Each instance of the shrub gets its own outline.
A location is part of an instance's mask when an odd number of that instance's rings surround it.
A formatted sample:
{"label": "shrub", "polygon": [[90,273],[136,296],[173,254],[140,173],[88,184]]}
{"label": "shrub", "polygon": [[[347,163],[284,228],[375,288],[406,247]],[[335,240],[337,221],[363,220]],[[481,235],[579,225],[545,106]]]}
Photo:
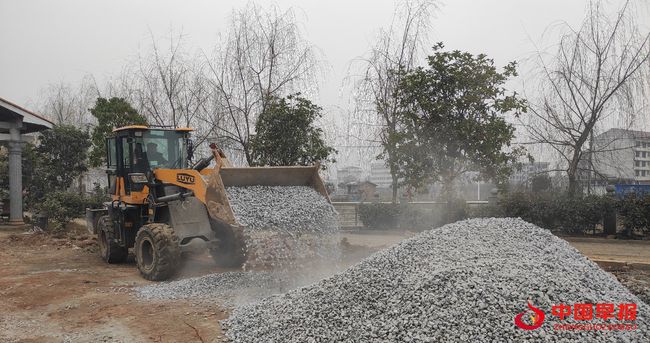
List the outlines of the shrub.
{"label": "shrub", "polygon": [[573,234],[580,233],[591,230],[602,221],[603,215],[608,209],[613,207],[612,201],[609,197],[592,195],[588,196],[571,198],[563,194],[552,194],[548,193],[536,194],[518,192],[502,194],[497,205],[489,205],[485,208],[472,211],[471,216],[488,217],[518,217],[542,227],[550,230]]}
{"label": "shrub", "polygon": [[566,196],[561,196],[555,204],[553,211],[555,214],[555,219],[553,227],[556,230],[568,233],[582,233],[594,229],[596,225],[602,222],[603,216],[609,208],[613,208],[614,205],[609,197],[605,196],[589,195],[589,196],[570,198]]}
{"label": "shrub", "polygon": [[73,219],[83,214],[86,206],[86,202],[83,196],[73,192],[55,191],[46,194],[42,202],[35,205],[38,212],[40,214],[48,217],[50,224],[50,228],[55,231],[63,229],[65,225]]}
{"label": "shrub", "polygon": [[490,204],[468,207],[467,212],[467,216],[470,218],[478,218],[501,217],[505,217],[501,208],[501,207],[495,204],[489,203]]}
{"label": "shrub", "polygon": [[642,231],[644,233],[648,233],[650,225],[650,195],[637,195],[633,193],[627,195],[617,203],[617,210],[619,215],[626,230],[631,233],[631,231],[636,230]]}
{"label": "shrub", "polygon": [[452,199],[444,208],[443,212],[437,225],[440,226],[445,224],[454,222],[468,218],[468,211],[466,201],[462,199]]}
{"label": "shrub", "polygon": [[360,218],[366,228],[377,229],[393,229],[398,228],[412,230],[424,230],[443,225],[450,222],[467,218],[465,202],[460,200],[452,202],[448,205],[441,204],[432,208],[422,208],[416,205],[408,203],[396,204],[375,203],[369,204],[360,204],[359,211]]}
{"label": "shrub", "polygon": [[442,208],[436,209],[419,208],[415,205],[406,203],[400,205],[399,225],[400,228],[415,231],[430,229],[433,227],[440,226],[443,218]]}
{"label": "shrub", "polygon": [[365,227],[376,229],[390,229],[397,228],[400,214],[400,208],[398,204],[371,203],[373,204],[359,204],[359,216]]}
{"label": "shrub", "polygon": [[110,201],[110,197],[108,195],[108,191],[106,188],[102,188],[96,183],[92,193],[85,198],[85,207],[95,209],[103,207],[103,202]]}

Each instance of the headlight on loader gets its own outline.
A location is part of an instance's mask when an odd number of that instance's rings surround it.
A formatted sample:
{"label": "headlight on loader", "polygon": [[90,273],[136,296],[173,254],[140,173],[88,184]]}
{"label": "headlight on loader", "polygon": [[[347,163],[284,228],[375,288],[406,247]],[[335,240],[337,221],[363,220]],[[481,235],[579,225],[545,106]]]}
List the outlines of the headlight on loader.
{"label": "headlight on loader", "polygon": [[148,180],[145,174],[143,173],[131,173],[130,172],[129,177],[132,183],[137,184],[147,184],[148,182]]}

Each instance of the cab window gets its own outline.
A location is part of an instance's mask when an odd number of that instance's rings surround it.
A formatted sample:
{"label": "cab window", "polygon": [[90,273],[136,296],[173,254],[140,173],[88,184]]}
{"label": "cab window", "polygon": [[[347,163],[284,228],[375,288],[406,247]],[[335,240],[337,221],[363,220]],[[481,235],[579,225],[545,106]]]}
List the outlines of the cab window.
{"label": "cab window", "polygon": [[107,139],[107,148],[108,152],[107,159],[107,165],[109,169],[116,169],[117,167],[117,153],[115,141],[115,138],[111,138]]}
{"label": "cab window", "polygon": [[143,134],[142,141],[142,145],[148,162],[151,169],[159,168],[178,169],[182,169],[187,168],[187,155],[185,138],[183,134],[175,131],[167,130],[149,130]]}

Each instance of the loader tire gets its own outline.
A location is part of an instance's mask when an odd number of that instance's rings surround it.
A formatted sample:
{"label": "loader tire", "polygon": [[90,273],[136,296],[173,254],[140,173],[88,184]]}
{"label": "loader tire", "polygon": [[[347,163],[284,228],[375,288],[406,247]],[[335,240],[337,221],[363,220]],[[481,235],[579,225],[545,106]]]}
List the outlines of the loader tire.
{"label": "loader tire", "polygon": [[242,228],[231,228],[227,229],[222,229],[217,231],[217,235],[219,242],[216,248],[210,249],[210,254],[217,266],[225,268],[234,268],[241,267],[246,260],[246,243]]}
{"label": "loader tire", "polygon": [[174,275],[177,270],[181,256],[181,252],[178,238],[170,226],[163,223],[144,224],[137,233],[134,247],[137,266],[142,276],[147,280],[158,281],[167,279]]}
{"label": "loader tire", "polygon": [[125,262],[128,256],[128,248],[122,247],[115,240],[113,223],[109,215],[99,217],[98,222],[98,226],[97,235],[100,255],[107,263],[112,264],[121,263]]}

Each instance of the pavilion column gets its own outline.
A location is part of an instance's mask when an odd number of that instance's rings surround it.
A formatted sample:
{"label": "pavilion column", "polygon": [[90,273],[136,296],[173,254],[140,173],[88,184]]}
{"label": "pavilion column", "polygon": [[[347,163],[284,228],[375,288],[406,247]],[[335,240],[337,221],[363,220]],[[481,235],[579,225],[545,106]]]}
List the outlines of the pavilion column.
{"label": "pavilion column", "polygon": [[21,139],[20,129],[16,128],[11,128],[10,131],[9,154],[8,158],[9,166],[9,182],[10,204],[10,215],[9,220],[10,224],[23,225],[23,204],[22,193],[23,189],[22,184],[22,153],[23,143]]}

